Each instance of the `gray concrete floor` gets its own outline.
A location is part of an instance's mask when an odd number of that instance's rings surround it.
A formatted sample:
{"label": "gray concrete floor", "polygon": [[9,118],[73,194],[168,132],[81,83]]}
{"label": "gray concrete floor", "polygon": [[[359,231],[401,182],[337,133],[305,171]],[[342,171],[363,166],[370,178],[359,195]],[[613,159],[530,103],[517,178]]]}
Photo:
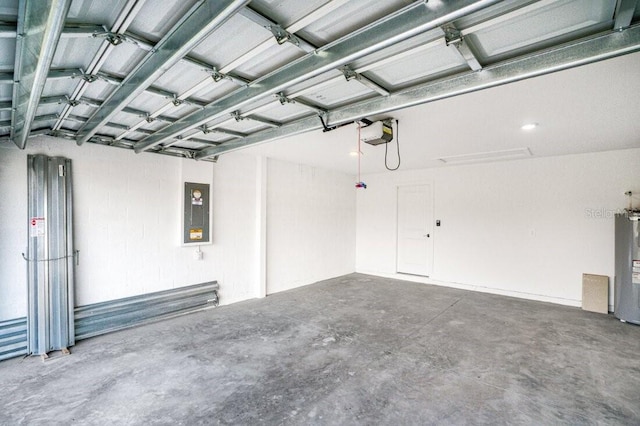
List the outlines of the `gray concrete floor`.
{"label": "gray concrete floor", "polygon": [[255,300],[218,308],[78,342],[69,356],[59,356],[44,363],[38,358],[15,359],[0,362],[0,424],[259,424],[640,424],[640,327],[621,323],[611,316],[585,312],[580,309],[355,274]]}

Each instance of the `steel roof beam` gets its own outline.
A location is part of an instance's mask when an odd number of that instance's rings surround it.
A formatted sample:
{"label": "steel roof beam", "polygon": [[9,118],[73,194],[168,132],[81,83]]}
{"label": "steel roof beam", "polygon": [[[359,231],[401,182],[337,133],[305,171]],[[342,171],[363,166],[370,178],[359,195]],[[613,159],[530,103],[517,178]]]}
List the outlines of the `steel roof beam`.
{"label": "steel roof beam", "polygon": [[[508,60],[485,68],[480,72],[468,72],[446,79],[420,85],[383,98],[376,98],[349,105],[329,112],[330,124],[335,125],[357,120],[367,116],[385,113],[459,95],[547,74],[631,53],[640,51],[640,24],[621,32],[609,32],[517,58]],[[196,159],[203,159],[256,144],[323,128],[316,116],[301,119],[284,125],[280,128],[263,130],[250,135],[243,139],[226,142],[218,147],[206,148],[196,155]]]}
{"label": "steel roof beam", "polygon": [[[247,62],[277,43],[274,38],[269,38],[241,56],[220,68],[209,65],[185,55],[183,60],[201,67],[209,73],[214,82],[218,82],[222,80],[229,80],[241,86],[249,85],[250,81],[232,74],[232,70]],[[296,31],[334,10],[348,0],[332,0],[291,25],[282,31]],[[248,6],[238,11],[240,15],[261,26],[270,29],[279,25]],[[211,84],[211,80],[207,78],[189,89],[176,98],[179,102]],[[296,37],[296,45],[307,52],[315,50],[315,46],[301,38]],[[144,48],[151,48],[151,43],[134,35],[128,35],[130,39]],[[141,121],[117,137],[122,138],[132,131],[145,125],[145,121]],[[171,104],[167,104],[151,114],[152,118],[163,113]],[[194,135],[185,136],[186,138]]]}
{"label": "steel roof beam", "polygon": [[[104,27],[96,24],[74,24],[70,25],[65,25],[60,38],[73,38],[92,37],[95,35],[105,31]],[[17,28],[16,24],[10,23],[0,23],[0,38],[16,38],[17,32]]]}
{"label": "steel roof beam", "polygon": [[[293,33],[300,30],[316,20],[334,10],[340,5],[345,3],[345,0],[336,0],[326,4],[310,14],[290,26],[283,28],[278,24],[267,17],[253,10],[249,7],[245,8],[241,14],[255,23],[264,27],[272,29],[276,27],[281,29],[287,33]],[[390,92],[385,88],[361,73],[354,72],[346,67],[341,70],[349,82],[352,79],[383,96],[388,96]],[[291,35],[296,38],[294,45],[306,53],[311,53],[319,48],[298,35]],[[251,55],[249,51],[245,56]],[[241,61],[240,58],[233,63]],[[269,44],[269,41],[262,44]]]}
{"label": "steel roof beam", "polygon": [[[124,35],[125,40],[129,40],[142,49],[149,51],[155,49],[155,44],[152,42],[130,32],[125,32]],[[216,68],[215,66],[202,61],[187,55],[180,60],[182,61],[203,69],[209,72],[213,72]],[[225,73],[223,77],[239,85],[243,85],[249,82],[246,78],[230,73]]]}
{"label": "steel roof beam", "polygon": [[4,101],[0,102],[0,111],[12,110],[12,102],[10,101]]}
{"label": "steel roof beam", "polygon": [[124,80],[121,86],[117,88],[79,131],[77,143],[80,145],[90,138],[103,125],[114,115],[134,99],[177,62],[236,13],[241,8],[247,4],[250,0],[204,0],[195,7],[164,37],[157,44],[154,50],[147,55]]}
{"label": "steel roof beam", "polygon": [[614,17],[614,30],[620,31],[630,26],[639,0],[618,0],[616,6]]}
{"label": "steel roof beam", "polygon": [[20,1],[19,6],[17,32],[20,36],[16,40],[16,49],[14,70],[13,105],[11,138],[20,149],[24,149],[35,117],[36,111],[53,58],[57,44],[61,35],[66,17],[72,0],[39,0],[37,1]]}
{"label": "steel roof beam", "polygon": [[[106,38],[102,42],[96,53],[84,73],[87,77],[77,84],[70,97],[71,101],[79,99],[87,89],[92,80],[92,77],[97,74],[113,50],[116,44],[120,42],[119,35],[125,31],[143,6],[146,0],[128,0],[120,12]],[[64,119],[71,111],[74,104],[70,103],[63,108],[58,120],[53,127],[55,131],[60,128]],[[102,33],[106,33],[106,28]]]}
{"label": "steel roof beam", "polygon": [[341,66],[372,53],[481,9],[495,3],[495,0],[454,0],[447,2],[417,2],[362,29],[342,38],[295,61],[286,65],[219,100],[212,102],[202,109],[187,116],[146,138],[135,146],[136,152],[140,152],[177,136],[184,132],[224,115],[228,114],[264,97],[273,95],[291,86]]}

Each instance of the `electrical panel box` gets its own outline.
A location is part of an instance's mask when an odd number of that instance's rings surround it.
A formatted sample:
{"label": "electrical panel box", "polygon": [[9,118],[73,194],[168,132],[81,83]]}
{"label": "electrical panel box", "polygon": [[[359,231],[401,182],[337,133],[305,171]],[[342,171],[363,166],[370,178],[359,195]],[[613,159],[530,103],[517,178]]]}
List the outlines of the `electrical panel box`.
{"label": "electrical panel box", "polygon": [[209,184],[185,182],[184,189],[184,199],[182,244],[207,244],[211,242],[210,229],[210,188]]}

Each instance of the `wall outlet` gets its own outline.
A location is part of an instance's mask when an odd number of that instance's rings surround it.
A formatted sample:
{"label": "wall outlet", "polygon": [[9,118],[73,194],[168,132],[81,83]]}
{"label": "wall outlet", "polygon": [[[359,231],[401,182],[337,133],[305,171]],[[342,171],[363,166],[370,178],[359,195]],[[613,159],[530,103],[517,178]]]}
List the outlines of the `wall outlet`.
{"label": "wall outlet", "polygon": [[204,253],[198,248],[194,253],[194,259],[197,260],[203,260],[203,255]]}

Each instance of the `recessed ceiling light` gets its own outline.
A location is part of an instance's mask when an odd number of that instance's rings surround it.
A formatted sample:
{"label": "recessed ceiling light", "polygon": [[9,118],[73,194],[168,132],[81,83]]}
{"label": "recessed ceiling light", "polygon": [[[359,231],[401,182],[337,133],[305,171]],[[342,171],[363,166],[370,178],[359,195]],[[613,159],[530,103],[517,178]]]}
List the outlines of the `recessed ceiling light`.
{"label": "recessed ceiling light", "polygon": [[530,131],[534,129],[538,126],[538,123],[527,123],[522,126],[521,129],[526,131]]}

